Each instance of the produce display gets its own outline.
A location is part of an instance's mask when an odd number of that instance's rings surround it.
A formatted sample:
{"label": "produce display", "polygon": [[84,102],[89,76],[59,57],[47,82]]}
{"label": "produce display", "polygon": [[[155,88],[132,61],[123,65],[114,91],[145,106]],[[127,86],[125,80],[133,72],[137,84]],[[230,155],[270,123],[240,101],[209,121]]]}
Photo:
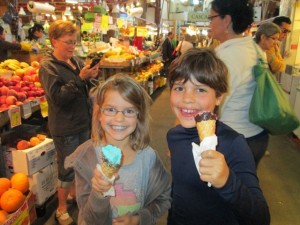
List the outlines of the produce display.
{"label": "produce display", "polygon": [[44,95],[44,91],[39,80],[38,73],[39,67],[39,63],[36,61],[32,61],[30,65],[25,62],[20,62],[14,59],[10,59],[0,63],[0,111],[4,111],[13,106],[17,106],[22,105],[25,101],[32,100],[36,98]]}
{"label": "produce display", "polygon": [[45,140],[46,139],[46,135],[40,134],[35,135],[37,136],[31,137],[29,141],[25,140],[22,140],[24,139],[18,141],[16,147],[17,150],[25,150],[29,148],[33,147],[39,144]]}
{"label": "produce display", "polygon": [[29,189],[29,180],[27,176],[25,174],[21,173],[16,173],[10,178],[12,179],[4,178],[0,178],[0,224],[4,223],[8,218],[10,214],[14,212],[19,209],[19,208],[24,202],[26,198],[26,194],[28,193]]}

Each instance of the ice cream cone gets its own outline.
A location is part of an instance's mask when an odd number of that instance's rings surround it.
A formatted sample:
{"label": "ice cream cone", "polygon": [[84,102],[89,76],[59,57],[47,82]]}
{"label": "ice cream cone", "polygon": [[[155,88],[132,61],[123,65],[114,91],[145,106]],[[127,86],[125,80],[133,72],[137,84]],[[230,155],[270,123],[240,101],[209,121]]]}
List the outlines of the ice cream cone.
{"label": "ice cream cone", "polygon": [[122,154],[120,149],[116,147],[111,145],[107,145],[102,148],[101,161],[101,169],[105,176],[109,178],[112,178],[115,173],[117,173],[121,163]]}
{"label": "ice cream cone", "polygon": [[206,137],[212,136],[215,135],[216,127],[216,122],[217,116],[214,114],[210,112],[204,112],[199,114],[195,117],[198,134],[201,141]]}
{"label": "ice cream cone", "polygon": [[110,178],[116,173],[117,173],[119,167],[114,167],[110,165],[104,161],[101,163],[101,167],[102,171],[106,177]]}

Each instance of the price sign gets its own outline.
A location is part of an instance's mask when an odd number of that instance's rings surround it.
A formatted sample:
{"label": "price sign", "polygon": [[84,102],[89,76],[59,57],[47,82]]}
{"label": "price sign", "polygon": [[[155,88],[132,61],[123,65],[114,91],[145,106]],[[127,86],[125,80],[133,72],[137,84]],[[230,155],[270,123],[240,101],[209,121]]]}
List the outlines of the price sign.
{"label": "price sign", "polygon": [[29,118],[32,114],[32,112],[31,103],[29,102],[25,102],[27,103],[23,103],[22,108],[22,115],[24,119],[25,119]]}
{"label": "price sign", "polygon": [[40,104],[41,114],[43,117],[47,117],[48,115],[48,104],[46,99],[44,98],[40,98]]}
{"label": "price sign", "polygon": [[8,110],[8,113],[10,118],[10,122],[11,128],[21,125],[21,114],[20,107],[16,107],[18,106],[14,107]]}

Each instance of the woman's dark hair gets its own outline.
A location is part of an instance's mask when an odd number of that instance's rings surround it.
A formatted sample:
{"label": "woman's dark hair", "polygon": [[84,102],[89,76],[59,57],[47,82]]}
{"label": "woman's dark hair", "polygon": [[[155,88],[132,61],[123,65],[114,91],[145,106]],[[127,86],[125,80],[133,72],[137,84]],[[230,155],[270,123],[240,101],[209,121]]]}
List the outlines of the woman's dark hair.
{"label": "woman's dark hair", "polygon": [[2,35],[4,31],[4,29],[1,25],[0,27],[0,35]]}
{"label": "woman's dark hair", "polygon": [[241,34],[242,33],[250,26],[253,21],[254,12],[253,10],[253,6],[249,0],[213,0],[211,3],[211,8],[223,18],[227,15],[230,15],[232,20],[232,27],[233,31],[237,34]]}
{"label": "woman's dark hair", "polygon": [[38,38],[33,34],[37,31],[44,31],[44,27],[42,25],[38,24],[34,24],[34,26],[30,28],[29,27],[28,34],[28,39],[30,40],[34,40]]}

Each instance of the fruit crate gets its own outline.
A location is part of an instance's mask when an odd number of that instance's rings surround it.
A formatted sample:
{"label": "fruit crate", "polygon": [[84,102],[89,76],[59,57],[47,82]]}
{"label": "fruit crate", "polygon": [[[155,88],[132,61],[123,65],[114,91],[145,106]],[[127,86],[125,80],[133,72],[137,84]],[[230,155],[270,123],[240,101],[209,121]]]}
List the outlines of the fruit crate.
{"label": "fruit crate", "polygon": [[15,147],[18,141],[22,139],[28,140],[32,137],[39,133],[41,133],[42,128],[41,126],[25,124],[22,124],[22,125],[12,128],[8,131],[6,132],[2,132],[0,138],[1,136],[1,145],[5,145],[11,147]]}

